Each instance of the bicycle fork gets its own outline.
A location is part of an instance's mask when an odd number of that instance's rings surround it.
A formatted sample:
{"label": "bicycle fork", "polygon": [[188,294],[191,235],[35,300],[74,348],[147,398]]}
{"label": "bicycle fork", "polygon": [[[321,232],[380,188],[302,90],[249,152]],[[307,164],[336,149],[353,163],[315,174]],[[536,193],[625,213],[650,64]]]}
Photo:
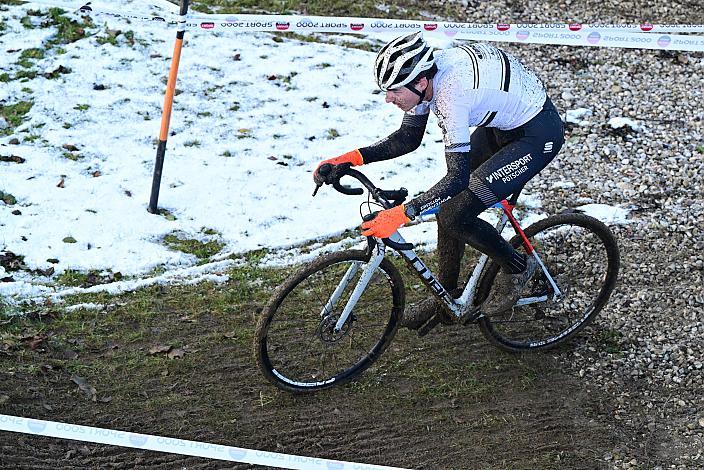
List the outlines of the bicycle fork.
{"label": "bicycle fork", "polygon": [[341,314],[334,327],[335,332],[341,331],[360,297],[366,288],[375,271],[381,263],[385,255],[384,246],[377,245],[376,252],[367,263],[359,262],[355,262],[350,266],[323,309],[320,314],[321,318],[332,312],[343,293],[357,273],[362,265],[365,264],[360,277]]}

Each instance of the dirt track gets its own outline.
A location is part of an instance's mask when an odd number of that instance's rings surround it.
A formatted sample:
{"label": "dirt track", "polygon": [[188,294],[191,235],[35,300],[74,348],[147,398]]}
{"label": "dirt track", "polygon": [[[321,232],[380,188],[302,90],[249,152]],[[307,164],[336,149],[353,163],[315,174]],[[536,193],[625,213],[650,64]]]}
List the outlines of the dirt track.
{"label": "dirt track", "polygon": [[[210,306],[222,296],[232,301],[232,284],[199,294],[196,289],[154,289],[138,323],[133,312],[117,310],[84,317],[92,332],[112,332],[83,339],[59,321],[43,321],[48,339],[36,349],[12,348],[0,356],[0,394],[8,397],[0,413],[210,442],[271,451],[410,468],[586,468],[610,468],[606,456],[616,454],[636,455],[640,467],[649,468],[669,462],[668,447],[641,445],[670,442],[670,435],[654,432],[645,438],[613,417],[614,399],[567,370],[575,348],[588,357],[591,346],[602,349],[599,321],[569,346],[549,353],[521,356],[506,354],[488,345],[475,326],[441,328],[422,339],[403,329],[386,354],[357,383],[311,396],[292,396],[278,391],[262,378],[252,358],[250,343],[258,303],[245,300],[232,304],[232,313],[219,314]],[[0,458],[6,468],[123,468],[137,465],[149,468],[248,468],[242,465],[89,444],[3,433]],[[152,344],[181,344],[186,352],[182,360],[147,353]],[[71,379],[73,373],[83,376],[96,390],[96,402],[85,396]],[[631,257],[637,245],[624,239],[624,259]],[[128,333],[139,331],[141,339],[129,341]],[[244,332],[239,338],[227,333],[235,330]],[[122,328],[112,328],[114,321],[121,322]]]}
{"label": "dirt track", "polygon": [[[414,468],[594,468],[594,464],[622,438],[608,418],[608,402],[578,381],[558,372],[559,357],[544,354],[522,358],[506,355],[488,346],[477,331],[456,330],[439,333],[423,341],[402,333],[405,345],[396,347],[357,384],[309,397],[291,397],[277,392],[261,379],[247,352],[234,348],[222,350],[218,359],[201,349],[186,370],[142,384],[136,396],[118,396],[119,390],[99,390],[113,398],[110,403],[95,403],[78,394],[67,373],[58,372],[50,377],[4,376],[2,390],[10,393],[12,406],[2,407],[4,413],[212,442],[273,451]],[[131,466],[137,459],[148,468],[211,468],[214,463],[201,460],[4,433],[0,460],[20,468],[116,467]],[[170,405],[149,406],[152,397],[168,393]],[[434,379],[437,368],[448,379],[439,385]],[[467,395],[457,394],[453,389],[471,390]],[[42,405],[50,405],[50,413]]]}
{"label": "dirt track", "polygon": [[[604,316],[563,350],[523,357],[505,354],[489,346],[476,329],[446,328],[420,340],[405,330],[398,335],[390,351],[356,383],[310,397],[293,397],[277,391],[262,378],[251,357],[251,340],[257,308],[265,301],[268,285],[253,289],[237,280],[218,288],[150,289],[137,299],[126,295],[118,307],[95,313],[75,312],[70,323],[56,317],[25,321],[0,342],[0,413],[190,439],[265,450],[386,465],[433,469],[533,469],[537,468],[574,469],[614,468],[614,460],[628,458],[619,468],[666,468],[687,450],[693,456],[704,432],[697,427],[690,438],[669,431],[672,422],[684,430],[695,414],[685,408],[674,408],[672,397],[685,393],[651,373],[631,375],[627,366],[618,381],[606,384],[603,351],[610,350],[616,358],[628,347],[641,348],[641,331],[629,320],[622,325],[617,339]],[[248,466],[0,432],[0,463],[2,468],[244,468]],[[682,293],[675,270],[652,279],[657,286],[633,285],[641,265],[664,269],[671,260],[701,257],[701,246],[667,231],[645,242],[643,227],[619,232],[626,283],[618,286],[623,294],[606,308],[640,319],[637,312],[652,309],[665,321],[698,311],[672,299],[653,302],[648,295],[653,288]],[[702,22],[700,12],[692,16],[689,1],[672,7],[673,17],[660,6],[648,18],[684,22]],[[178,345],[187,352],[181,360],[147,353],[154,344]],[[650,212],[667,211],[673,202],[643,203],[636,194],[615,202],[640,204]],[[97,390],[97,401],[85,396],[70,378],[75,375],[85,378]],[[659,103],[659,98],[649,99],[656,86],[645,85],[633,95],[633,103]],[[617,13],[628,19],[641,13],[640,1],[621,4]],[[634,396],[646,394],[657,406],[648,409],[635,400],[623,402],[625,390]],[[585,161],[580,151],[577,175],[588,175],[601,162]],[[573,363],[576,351],[594,370],[582,378]],[[39,332],[47,336],[35,350],[20,338]],[[590,93],[579,94],[578,104],[600,105],[601,100]],[[633,181],[635,186],[650,175],[653,163],[650,159]],[[673,69],[674,60],[651,57],[647,63]],[[680,183],[667,186],[667,190],[691,197],[688,187]],[[600,9],[603,2],[588,1],[574,8]],[[591,187],[583,191],[599,201],[604,190]],[[645,82],[652,74],[623,66]],[[565,201],[552,195],[544,199],[556,209]],[[694,222],[688,226],[701,243],[701,228]],[[576,9],[573,14],[585,21],[595,16]],[[562,10],[550,3],[553,18],[563,18]],[[598,85],[610,76],[604,71],[593,79]],[[644,248],[644,242],[657,247],[657,257]],[[571,75],[572,83],[584,83],[583,75]],[[688,272],[684,282],[695,279],[696,272]],[[701,173],[693,173],[693,184],[701,179]],[[678,468],[697,468],[694,461]],[[689,77],[690,68],[675,75]],[[489,12],[491,1],[479,4]],[[691,119],[686,126],[702,126]],[[579,142],[588,141],[587,130]]]}

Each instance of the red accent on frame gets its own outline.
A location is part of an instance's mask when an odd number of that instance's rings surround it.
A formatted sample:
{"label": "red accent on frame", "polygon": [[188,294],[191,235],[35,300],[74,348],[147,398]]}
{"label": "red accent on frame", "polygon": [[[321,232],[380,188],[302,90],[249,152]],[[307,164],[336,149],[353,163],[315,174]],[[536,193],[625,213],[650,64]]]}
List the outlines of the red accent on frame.
{"label": "red accent on frame", "polygon": [[503,200],[500,202],[515,232],[522,238],[524,247],[528,255],[532,254],[534,250],[532,245],[523,231],[518,222],[513,215],[512,212],[515,207],[514,205],[509,204],[507,200]]}

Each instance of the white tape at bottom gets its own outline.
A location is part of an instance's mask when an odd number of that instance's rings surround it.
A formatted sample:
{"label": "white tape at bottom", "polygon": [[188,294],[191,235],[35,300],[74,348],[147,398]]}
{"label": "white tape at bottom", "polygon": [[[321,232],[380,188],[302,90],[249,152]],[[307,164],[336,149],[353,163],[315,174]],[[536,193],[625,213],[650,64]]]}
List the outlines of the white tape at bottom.
{"label": "white tape at bottom", "polygon": [[380,466],[310,457],[255,450],[209,443],[121,431],[57,422],[33,419],[0,414],[0,431],[6,431],[87,442],[125,447],[206,458],[290,469],[353,470],[400,470],[399,467]]}

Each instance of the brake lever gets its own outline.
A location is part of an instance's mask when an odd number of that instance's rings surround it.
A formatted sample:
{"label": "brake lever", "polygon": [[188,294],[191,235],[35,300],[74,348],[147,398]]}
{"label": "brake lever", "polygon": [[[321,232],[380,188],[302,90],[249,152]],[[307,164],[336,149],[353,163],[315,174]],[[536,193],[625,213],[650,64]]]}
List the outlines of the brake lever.
{"label": "brake lever", "polygon": [[323,177],[323,180],[315,180],[316,187],[311,197],[315,197],[318,191],[323,185],[325,183],[324,179],[330,174],[333,169],[332,165],[328,163],[324,163],[316,170],[318,175]]}

